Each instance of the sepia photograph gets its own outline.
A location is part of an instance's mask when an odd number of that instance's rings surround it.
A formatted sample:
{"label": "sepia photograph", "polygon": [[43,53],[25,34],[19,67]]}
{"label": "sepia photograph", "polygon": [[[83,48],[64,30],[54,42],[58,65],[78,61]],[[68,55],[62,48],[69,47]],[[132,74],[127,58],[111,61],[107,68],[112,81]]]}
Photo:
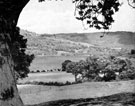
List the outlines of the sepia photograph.
{"label": "sepia photograph", "polygon": [[0,106],[135,106],[135,0],[0,0]]}

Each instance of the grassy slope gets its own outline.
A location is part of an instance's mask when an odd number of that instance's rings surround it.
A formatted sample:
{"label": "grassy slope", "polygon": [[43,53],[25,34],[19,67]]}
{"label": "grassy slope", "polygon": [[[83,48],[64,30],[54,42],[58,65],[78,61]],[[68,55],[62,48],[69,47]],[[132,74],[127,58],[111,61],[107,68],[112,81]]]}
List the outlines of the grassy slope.
{"label": "grassy slope", "polygon": [[[39,35],[35,33],[23,30],[21,30],[21,34],[23,34],[27,39],[28,37],[28,52],[33,53],[36,55],[40,55],[44,54],[46,56],[44,57],[36,57],[30,67],[30,70],[34,71],[38,70],[42,71],[43,70],[52,69],[61,68],[61,63],[67,59],[71,60],[76,61],[83,59],[90,54],[102,54],[104,55],[112,53],[116,53],[115,51],[110,49],[111,48],[118,48],[120,47],[128,49],[134,48],[135,42],[135,33],[129,32],[110,32],[104,35],[105,36],[101,38],[100,36],[101,36],[104,34],[100,32],[98,33],[83,33],[77,34],[79,33],[60,34],[53,35],[45,34]],[[108,47],[107,51],[100,47]],[[70,55],[68,56],[60,56],[63,54]],[[76,56],[73,55],[75,54]],[[86,56],[81,56],[84,55]]]}
{"label": "grassy slope", "polygon": [[74,75],[71,74],[73,73],[59,72],[48,72],[46,73],[29,73],[27,78],[23,79],[19,79],[18,82],[23,83],[30,81],[31,82],[36,81],[38,81],[41,82],[39,81],[44,82],[61,82],[66,83],[66,81],[73,82],[75,81]]}
{"label": "grassy slope", "polygon": [[[116,82],[108,83],[86,83],[75,86],[58,87],[42,86],[34,86],[28,87],[21,89],[20,87],[19,91],[23,100],[25,104],[36,104],[38,105],[31,105],[34,106],[135,106],[135,100],[132,98],[135,98],[134,90],[135,90],[134,86],[134,81],[131,81],[127,82],[120,82],[114,83]],[[31,40],[29,40],[32,45],[34,45],[33,47],[37,48],[39,49],[35,49],[34,53],[40,51],[44,53],[44,49],[43,52],[42,49],[45,45],[46,49],[45,47],[46,54],[55,54],[56,53],[51,51],[55,49],[49,49],[52,47],[56,45],[56,44],[60,44],[60,45],[64,43],[64,47],[68,47],[69,42],[67,41],[74,41],[69,45],[73,46],[77,46],[77,49],[78,48],[83,47],[75,43],[74,45],[74,42],[88,43],[96,46],[109,47],[121,47],[129,49],[130,48],[134,48],[134,37],[135,33],[127,32],[112,32],[108,34],[101,38],[99,37],[103,35],[102,33],[84,34],[59,34],[55,36],[52,36],[48,34],[47,35],[43,35],[37,38],[38,37],[33,36],[33,33],[27,32],[24,31],[25,35]],[[98,97],[100,98],[90,99],[94,97]],[[132,92],[130,93],[122,93],[124,92]],[[48,46],[46,48],[45,44],[46,45]],[[106,97],[101,97],[101,96],[105,96]],[[66,44],[63,42],[67,42]],[[121,93],[120,94],[116,94],[117,93]],[[40,102],[44,102],[46,103],[42,103]],[[113,95],[111,94],[115,94],[115,95]],[[39,46],[36,45],[41,45]],[[112,95],[110,96],[107,95]],[[79,98],[84,98],[82,99]],[[46,101],[51,101],[49,102]],[[41,103],[41,104],[37,104],[40,103]]]}
{"label": "grassy slope", "polygon": [[60,100],[54,101],[43,103],[38,104],[34,105],[26,105],[29,106],[135,106],[135,93],[118,93],[120,94],[115,94],[108,96],[101,97],[97,98],[93,98],[81,99],[76,99]]}
{"label": "grassy slope", "polygon": [[86,58],[86,56],[46,56],[42,57],[44,56],[40,57],[41,56],[37,57],[33,60],[33,61],[30,67],[30,70],[33,71],[40,70],[41,71],[43,70],[56,69],[63,67],[61,66],[62,62],[64,62],[66,60],[78,61]]}
{"label": "grassy slope", "polygon": [[[94,98],[99,97],[113,95],[111,94],[124,93],[129,92],[134,93],[135,89],[135,81],[122,81],[118,82],[98,82],[84,83],[75,85],[63,86],[59,87],[55,86],[28,86],[21,88],[20,86],[19,90],[21,97],[25,104],[37,104],[50,101],[63,100],[73,99],[77,99],[84,98],[82,99],[90,98]],[[63,106],[67,106],[69,105],[65,105]]]}
{"label": "grassy slope", "polygon": [[[105,34],[101,32],[95,33],[86,33],[76,34],[78,33],[70,34],[59,34],[55,36],[57,36],[61,38],[67,39],[75,41],[84,42],[96,45],[107,47],[118,47],[129,48],[133,48],[135,44],[135,33],[131,32],[125,32],[120,31],[118,32],[113,32],[105,33]],[[103,35],[104,35],[104,37],[99,37]]]}
{"label": "grassy slope", "polygon": [[[97,47],[99,49],[101,49],[101,47],[116,48],[124,48],[129,49],[134,48],[135,42],[135,33],[129,32],[110,32],[105,34],[104,37],[101,38],[100,36],[104,35],[103,34],[102,32],[94,33],[78,33],[60,34],[56,34],[55,36],[53,35],[45,34],[34,36],[37,34],[30,32],[26,31],[22,30],[24,31],[21,31],[21,34],[28,38],[28,46],[29,52],[36,53],[34,54],[41,55],[41,54],[48,55],[58,55],[62,52],[68,54],[77,54],[78,52],[75,51],[79,51],[79,53],[86,54],[84,53],[90,53],[86,51],[89,49],[88,46],[93,45]],[[93,50],[97,49],[92,47],[94,46],[91,46],[92,50],[91,49],[89,50],[96,52]],[[77,43],[78,42],[80,43]],[[97,53],[97,50],[96,51]]]}

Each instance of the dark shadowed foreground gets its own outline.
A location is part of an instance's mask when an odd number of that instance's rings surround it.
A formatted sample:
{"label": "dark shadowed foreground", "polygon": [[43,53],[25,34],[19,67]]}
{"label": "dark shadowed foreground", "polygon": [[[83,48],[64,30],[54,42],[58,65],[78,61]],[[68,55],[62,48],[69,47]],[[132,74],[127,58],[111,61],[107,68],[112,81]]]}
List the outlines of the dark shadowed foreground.
{"label": "dark shadowed foreground", "polygon": [[120,94],[116,94],[108,96],[107,96],[96,98],[79,99],[74,99],[62,100],[52,101],[44,103],[33,105],[26,105],[29,106],[135,106],[135,93],[118,93]]}

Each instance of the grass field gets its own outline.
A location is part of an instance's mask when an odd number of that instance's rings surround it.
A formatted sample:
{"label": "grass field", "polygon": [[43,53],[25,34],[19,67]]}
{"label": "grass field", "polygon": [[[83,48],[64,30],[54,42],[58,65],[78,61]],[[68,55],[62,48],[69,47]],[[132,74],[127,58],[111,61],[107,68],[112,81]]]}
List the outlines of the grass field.
{"label": "grass field", "polygon": [[119,94],[114,94],[109,96],[105,96],[96,98],[92,98],[80,99],[76,99],[60,100],[47,102],[34,105],[26,105],[29,106],[135,106],[135,93],[117,93]]}
{"label": "grass field", "polygon": [[73,82],[75,81],[74,75],[70,74],[72,73],[60,72],[52,72],[48,73],[32,73],[28,74],[28,77],[22,80],[20,80],[17,82],[24,83],[30,81],[30,82],[34,81],[38,81],[41,82],[39,81],[44,82],[61,82],[65,83],[66,81]]}
{"label": "grass field", "polygon": [[61,68],[62,61],[63,62],[66,60],[78,61],[86,58],[86,56],[37,56],[33,61],[30,67],[30,70],[33,71],[40,70],[40,71],[44,70],[55,69]]}
{"label": "grass field", "polygon": [[[18,85],[19,92],[22,99],[25,105],[31,105],[36,104],[43,103],[51,101],[63,100],[76,99],[97,98],[95,97],[98,97],[107,96],[120,93],[128,93],[126,92],[134,93],[135,91],[135,81],[133,80],[129,81],[125,81],[115,82],[88,82],[80,84],[71,85],[58,87],[59,86],[48,86],[30,85]],[[51,106],[71,106],[69,105],[64,105],[60,104],[62,105],[48,105]],[[112,105],[103,105],[106,106],[114,106]],[[133,105],[124,105],[127,106],[135,106]],[[114,105],[117,106],[123,106],[121,105]],[[81,105],[83,106],[88,106],[86,105]],[[43,106],[47,106],[45,105],[40,105]],[[76,106],[75,105],[71,105],[74,106]],[[76,105],[78,106],[80,106],[80,105]],[[91,106],[93,105],[88,105]],[[96,105],[99,106],[101,105]]]}
{"label": "grass field", "polygon": [[[49,104],[58,103],[58,104],[56,105],[46,105],[49,106],[70,106],[70,105],[62,105],[62,99],[63,100],[68,104],[68,101],[71,105],[72,103],[70,102],[73,101],[82,99],[84,100],[88,98],[95,98],[100,97],[107,96],[120,93],[127,93],[127,92],[131,93],[135,93],[135,80],[132,80],[128,81],[110,82],[87,82],[79,84],[64,86],[49,86],[33,85],[27,84],[29,85],[18,85],[19,92],[23,101],[25,105],[31,105],[43,103],[45,104],[49,102]],[[57,81],[58,82],[64,82],[68,81],[72,82],[74,81],[74,77],[72,74],[63,72],[54,72],[50,73],[30,73],[28,78],[23,79],[25,80],[20,80],[20,82],[34,81],[51,82],[49,81],[53,82]],[[84,105],[72,105],[75,106],[86,106]],[[45,105],[36,105],[39,106],[47,106]],[[108,106],[114,106],[112,105],[105,105]],[[82,102],[80,100],[80,103],[84,103]],[[61,105],[58,105],[60,103],[61,103]],[[93,105],[89,105],[87,106],[91,106]],[[123,105],[119,105],[117,106],[121,106]],[[130,106],[130,105],[126,105],[126,106]],[[131,105],[131,106],[135,106],[133,105]],[[56,102],[51,102],[54,101]],[[79,101],[77,102],[78,103]]]}

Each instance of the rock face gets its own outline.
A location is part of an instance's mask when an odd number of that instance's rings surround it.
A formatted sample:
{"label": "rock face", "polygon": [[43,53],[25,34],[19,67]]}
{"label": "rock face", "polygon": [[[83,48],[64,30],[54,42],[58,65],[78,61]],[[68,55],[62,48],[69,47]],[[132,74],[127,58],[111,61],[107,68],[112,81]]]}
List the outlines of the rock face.
{"label": "rock face", "polygon": [[17,89],[15,80],[14,76],[14,72],[13,68],[14,64],[12,60],[10,49],[9,47],[10,47],[9,43],[11,39],[15,32],[14,33],[14,28],[15,30],[17,24],[18,18],[21,12],[24,7],[28,2],[30,0],[1,0],[0,3],[0,106],[23,106],[23,103],[20,97]]}

